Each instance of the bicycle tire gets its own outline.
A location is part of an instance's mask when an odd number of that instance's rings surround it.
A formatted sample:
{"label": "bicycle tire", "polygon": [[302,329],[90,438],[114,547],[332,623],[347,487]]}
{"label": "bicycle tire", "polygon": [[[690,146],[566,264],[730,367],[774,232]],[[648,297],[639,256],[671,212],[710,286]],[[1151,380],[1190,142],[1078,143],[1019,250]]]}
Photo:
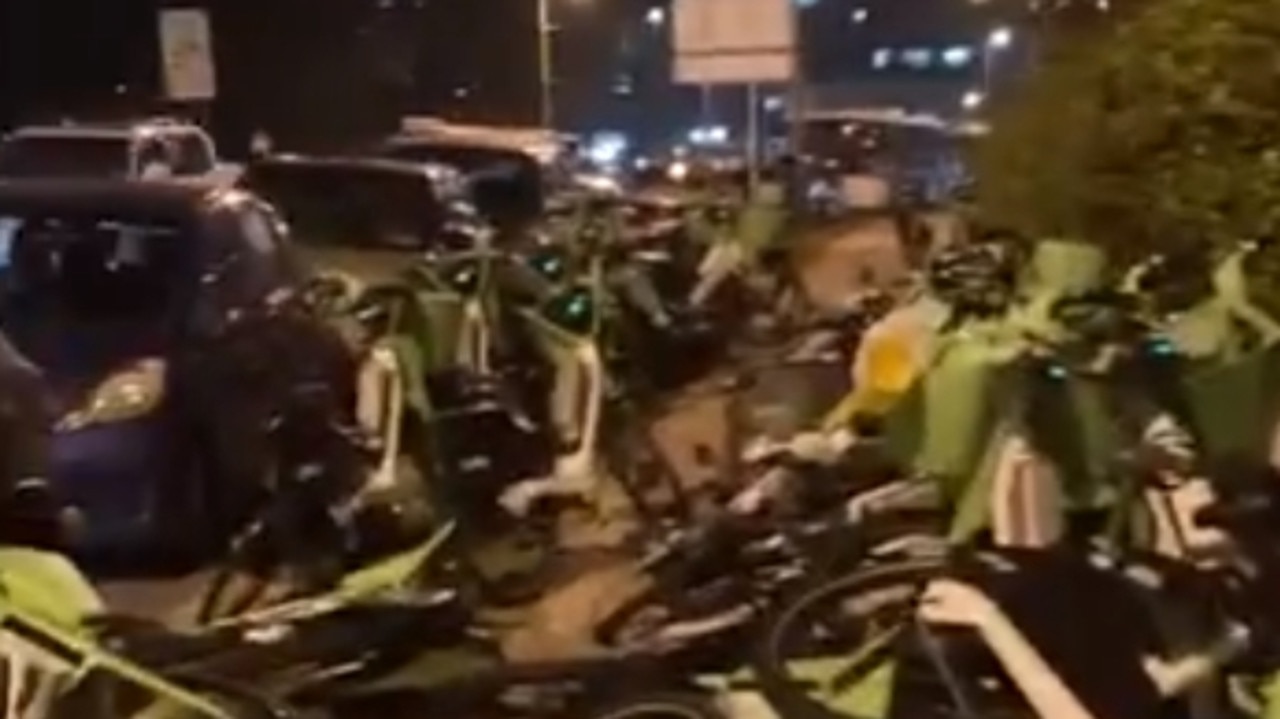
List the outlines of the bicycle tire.
{"label": "bicycle tire", "polygon": [[[838,712],[813,697],[802,684],[791,678],[782,649],[794,626],[805,617],[808,610],[839,596],[874,591],[909,584],[914,588],[922,588],[925,581],[937,575],[945,565],[942,557],[911,557],[904,561],[871,566],[822,583],[799,595],[765,622],[752,662],[761,692],[777,713],[787,719],[880,719],[875,717],[864,717]],[[917,592],[911,592],[910,602],[914,600]]]}
{"label": "bicycle tire", "polygon": [[598,707],[584,713],[584,719],[728,719],[710,694],[691,690],[683,691],[670,690],[649,692],[617,698],[603,703]]}
{"label": "bicycle tire", "polygon": [[665,591],[657,586],[650,586],[638,594],[629,598],[607,615],[593,630],[593,637],[596,643],[609,649],[622,649],[627,646],[626,639],[622,634],[629,627],[636,616],[648,608],[667,605]]}

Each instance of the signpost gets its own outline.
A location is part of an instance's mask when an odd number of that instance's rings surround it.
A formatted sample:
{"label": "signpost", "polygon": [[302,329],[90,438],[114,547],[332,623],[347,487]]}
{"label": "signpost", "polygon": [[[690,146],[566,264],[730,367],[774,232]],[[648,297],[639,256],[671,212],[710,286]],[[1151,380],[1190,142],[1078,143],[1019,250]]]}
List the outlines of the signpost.
{"label": "signpost", "polygon": [[217,86],[208,13],[204,9],[192,8],[162,9],[159,14],[159,30],[162,68],[166,96],[170,101],[206,105],[216,97]]}
{"label": "signpost", "polygon": [[673,17],[674,79],[678,83],[706,86],[731,84],[747,86],[748,104],[747,150],[753,181],[758,170],[760,141],[759,115],[760,111],[759,85],[763,83],[791,83],[797,76],[795,11],[791,0],[675,0]]}

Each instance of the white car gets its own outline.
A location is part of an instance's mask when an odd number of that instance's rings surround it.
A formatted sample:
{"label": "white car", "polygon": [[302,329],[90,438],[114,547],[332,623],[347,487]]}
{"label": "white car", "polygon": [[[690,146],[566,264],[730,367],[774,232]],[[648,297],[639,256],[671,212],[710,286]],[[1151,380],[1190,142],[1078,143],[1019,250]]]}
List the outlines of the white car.
{"label": "white car", "polygon": [[218,163],[214,142],[200,126],[167,118],[149,118],[124,123],[102,124],[33,125],[21,128],[0,140],[0,178],[28,179],[45,178],[103,178],[188,180],[204,182],[233,182],[238,175],[238,168]]}

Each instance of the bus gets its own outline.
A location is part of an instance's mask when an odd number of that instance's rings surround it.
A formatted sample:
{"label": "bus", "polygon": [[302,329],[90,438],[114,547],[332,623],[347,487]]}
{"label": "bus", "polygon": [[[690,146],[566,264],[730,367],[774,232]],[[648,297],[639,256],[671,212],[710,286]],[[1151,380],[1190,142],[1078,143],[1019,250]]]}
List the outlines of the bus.
{"label": "bus", "polygon": [[964,149],[971,140],[986,133],[986,127],[979,123],[949,123],[933,115],[916,115],[896,110],[849,109],[811,112],[804,115],[804,154],[822,165],[844,201],[857,209],[904,204],[930,204],[940,202],[965,183],[967,175],[963,161]]}

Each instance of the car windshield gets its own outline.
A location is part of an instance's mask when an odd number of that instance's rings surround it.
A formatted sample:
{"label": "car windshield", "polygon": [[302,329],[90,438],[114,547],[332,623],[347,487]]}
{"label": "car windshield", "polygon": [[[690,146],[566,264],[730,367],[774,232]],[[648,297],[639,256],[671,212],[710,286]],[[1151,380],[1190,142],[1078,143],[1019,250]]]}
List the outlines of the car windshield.
{"label": "car windshield", "polygon": [[408,173],[396,173],[348,168],[264,163],[250,168],[245,181],[248,188],[273,205],[287,221],[297,241],[306,245],[413,251],[427,248],[438,230],[442,214],[428,178]]}
{"label": "car windshield", "polygon": [[0,213],[0,325],[25,355],[53,374],[85,373],[122,358],[157,352],[172,325],[178,303],[178,264],[182,230],[178,225],[100,216],[25,216]]}
{"label": "car windshield", "polygon": [[130,143],[126,137],[17,135],[0,142],[0,177],[45,178],[80,177],[113,178],[127,177],[130,171]]}

